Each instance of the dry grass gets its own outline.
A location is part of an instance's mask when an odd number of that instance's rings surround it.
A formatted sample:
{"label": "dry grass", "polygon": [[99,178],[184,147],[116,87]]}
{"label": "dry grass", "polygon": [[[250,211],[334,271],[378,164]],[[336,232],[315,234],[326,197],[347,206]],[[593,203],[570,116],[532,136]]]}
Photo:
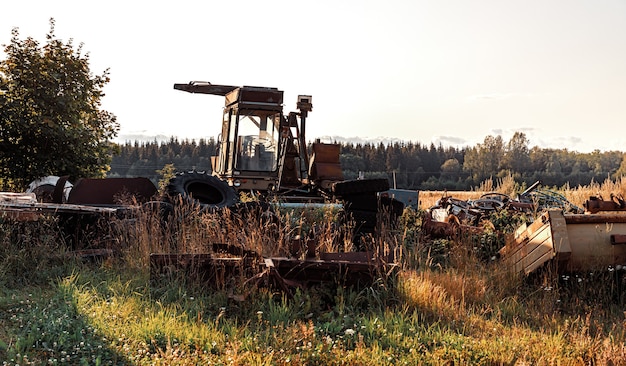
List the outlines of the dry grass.
{"label": "dry grass", "polygon": [[424,209],[435,206],[437,201],[444,197],[453,197],[462,200],[473,200],[478,198],[486,192],[483,191],[419,191],[419,208]]}
{"label": "dry grass", "polygon": [[577,205],[582,206],[584,202],[592,196],[596,196],[601,197],[605,200],[610,200],[611,194],[616,195],[621,195],[622,197],[626,197],[626,177],[622,177],[616,180],[607,179],[601,183],[594,182],[587,186],[580,186],[573,188],[566,187],[563,189],[563,193],[568,200]]}
{"label": "dry grass", "polygon": [[[597,277],[577,283],[565,283],[549,271],[530,279],[512,275],[497,262],[482,263],[471,250],[472,241],[466,238],[448,242],[448,261],[442,266],[428,266],[430,252],[420,251],[426,239],[420,236],[420,213],[409,213],[400,227],[384,227],[384,234],[368,243],[388,250],[401,248],[402,272],[362,289],[350,289],[339,286],[297,292],[291,301],[275,292],[257,290],[244,301],[235,300],[225,292],[202,292],[181,282],[170,282],[150,287],[147,274],[149,253],[210,253],[212,243],[227,243],[255,250],[267,256],[287,255],[291,238],[315,236],[320,251],[351,250],[346,227],[339,226],[335,211],[305,210],[277,210],[272,218],[245,217],[227,214],[200,214],[197,208],[175,207],[166,224],[155,210],[144,210],[135,217],[116,221],[110,236],[110,246],[122,253],[121,260],[99,266],[65,263],[66,270],[43,267],[55,265],[32,257],[48,257],[46,233],[30,230],[17,234],[17,227],[0,226],[4,241],[20,240],[1,254],[13,271],[1,271],[0,285],[19,275],[16,270],[36,262],[45,282],[31,281],[31,287],[0,287],[0,358],[19,364],[74,363],[181,364],[384,364],[507,364],[516,365],[583,364],[618,365],[626,358],[626,318],[623,295],[610,286],[610,277]],[[626,179],[559,191],[578,206],[591,195],[626,192]],[[446,194],[463,199],[477,199],[483,190],[511,194],[514,184],[505,179],[493,188],[486,184],[473,192],[420,192],[422,207]],[[40,247],[16,258],[25,243]]]}

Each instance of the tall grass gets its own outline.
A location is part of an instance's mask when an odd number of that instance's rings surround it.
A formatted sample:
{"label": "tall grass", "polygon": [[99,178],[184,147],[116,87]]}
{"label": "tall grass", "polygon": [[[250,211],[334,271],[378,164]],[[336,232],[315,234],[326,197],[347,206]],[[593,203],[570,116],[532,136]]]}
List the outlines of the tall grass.
{"label": "tall grass", "polygon": [[[32,223],[0,222],[0,234],[5,244],[0,250],[0,359],[4,364],[135,364],[139,365],[178,364],[286,365],[323,364],[361,365],[436,364],[573,364],[618,365],[626,359],[626,323],[622,282],[616,273],[578,274],[565,279],[547,270],[527,278],[512,274],[496,260],[486,260],[475,248],[482,238],[469,236],[437,242],[429,241],[421,232],[422,212],[406,210],[398,225],[381,222],[382,235],[370,238],[368,244],[395,251],[401,270],[363,287],[347,288],[335,283],[294,291],[291,297],[268,287],[249,287],[243,298],[227,288],[215,290],[188,283],[185,278],[172,277],[169,282],[150,283],[149,253],[205,253],[213,250],[211,243],[229,243],[259,252],[266,256],[293,255],[292,238],[314,239],[317,251],[350,251],[350,223],[341,222],[336,211],[302,210],[276,210],[271,217],[241,216],[230,213],[206,213],[193,206],[174,206],[167,221],[155,207],[144,207],[131,215],[112,220],[109,230],[99,241],[118,255],[102,262],[87,262],[74,257],[52,218]],[[626,186],[622,180],[561,191],[576,204],[590,193],[621,192]]]}

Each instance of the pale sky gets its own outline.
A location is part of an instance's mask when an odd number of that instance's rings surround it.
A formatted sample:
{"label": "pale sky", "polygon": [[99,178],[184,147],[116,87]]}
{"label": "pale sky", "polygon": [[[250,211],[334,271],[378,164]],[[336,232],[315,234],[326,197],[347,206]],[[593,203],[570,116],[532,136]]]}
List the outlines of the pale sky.
{"label": "pale sky", "polygon": [[199,80],[220,84],[276,87],[285,91],[285,112],[295,110],[297,94],[312,94],[314,107],[307,122],[307,139],[325,136],[372,138],[382,137],[459,147],[481,143],[487,135],[501,135],[506,142],[517,130],[525,133],[533,146],[588,152],[598,149],[626,151],[626,0],[507,0],[266,1],[63,1],[4,1],[0,15],[0,45],[9,43],[12,28],[18,26],[22,40],[28,36],[44,41],[51,17],[56,19],[56,36],[65,41],[72,38],[75,44],[84,43],[84,50],[90,53],[91,69],[95,75],[110,67],[111,82],[104,88],[103,108],[116,115],[121,126],[120,138],[136,134],[175,136],[185,138],[215,137],[220,132],[222,96],[196,95],[173,90],[173,84]]}

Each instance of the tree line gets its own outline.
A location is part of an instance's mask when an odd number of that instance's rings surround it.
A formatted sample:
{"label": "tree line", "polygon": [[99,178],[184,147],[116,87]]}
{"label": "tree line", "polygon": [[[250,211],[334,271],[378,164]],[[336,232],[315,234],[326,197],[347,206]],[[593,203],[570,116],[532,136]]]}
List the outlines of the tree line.
{"label": "tree line", "polygon": [[[517,182],[530,184],[538,180],[547,186],[561,187],[567,184],[571,186],[585,185],[626,174],[625,153],[616,151],[581,153],[566,149],[530,148],[528,139],[524,133],[518,132],[507,142],[500,136],[486,136],[483,142],[471,147],[460,148],[429,145],[413,142],[377,143],[341,143],[340,159],[345,179],[355,179],[361,176],[369,178],[388,178],[391,185],[403,189],[432,190],[468,190],[478,186],[487,179],[496,179],[511,175]],[[159,171],[169,164],[179,171],[190,170],[211,172],[210,157],[218,151],[216,139],[182,140],[173,137],[167,142],[127,142],[119,146],[119,152],[113,156],[108,177],[124,177],[145,176],[156,182],[159,178]]]}

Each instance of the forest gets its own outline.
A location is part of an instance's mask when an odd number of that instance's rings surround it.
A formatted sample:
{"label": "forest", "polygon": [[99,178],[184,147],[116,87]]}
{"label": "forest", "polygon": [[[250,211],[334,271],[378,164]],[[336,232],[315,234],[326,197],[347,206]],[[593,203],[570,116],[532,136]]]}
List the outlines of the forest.
{"label": "forest", "polygon": [[[486,136],[483,142],[471,147],[459,148],[408,142],[386,144],[380,143],[341,143],[340,160],[346,179],[356,179],[359,175],[369,178],[388,177],[391,186],[401,189],[432,190],[470,190],[486,180],[512,176],[517,183],[528,185],[540,180],[544,186],[557,187],[587,185],[593,182],[601,182],[608,178],[612,179],[625,175],[626,171],[625,153],[620,151],[605,151],[595,150],[590,153],[582,153],[565,149],[530,147],[525,133],[517,132],[507,142],[500,136]],[[108,177],[126,177],[145,176],[156,182],[159,178],[159,171],[169,164],[177,171],[193,170],[210,172],[210,158],[217,150],[217,142],[214,138],[194,140],[172,138],[165,142],[154,141],[150,142],[129,141],[119,146],[119,152],[113,156]]]}

